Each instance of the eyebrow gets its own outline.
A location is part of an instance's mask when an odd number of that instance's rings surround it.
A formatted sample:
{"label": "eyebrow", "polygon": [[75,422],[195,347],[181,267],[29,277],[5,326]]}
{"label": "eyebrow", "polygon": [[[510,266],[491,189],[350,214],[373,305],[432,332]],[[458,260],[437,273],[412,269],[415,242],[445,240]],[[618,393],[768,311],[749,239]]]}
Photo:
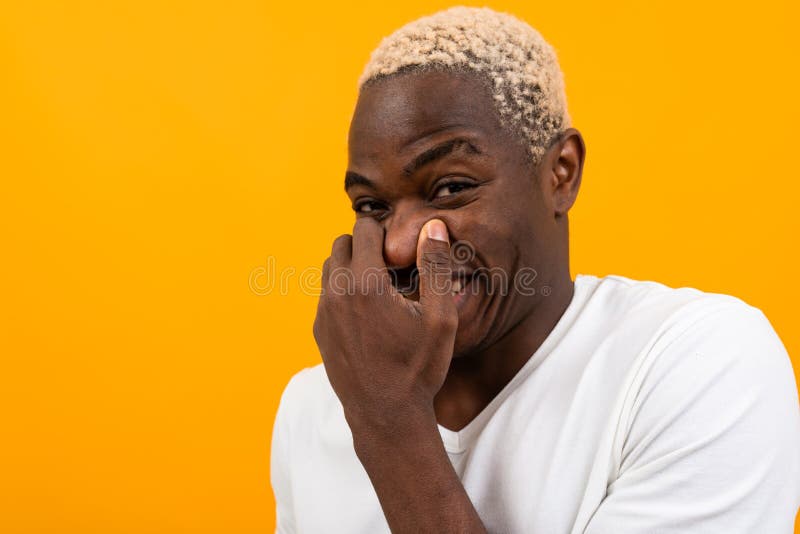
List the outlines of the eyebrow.
{"label": "eyebrow", "polygon": [[362,185],[376,190],[375,184],[369,179],[361,175],[351,171],[347,171],[345,175],[344,188],[346,190],[357,185]]}
{"label": "eyebrow", "polygon": [[[442,158],[451,153],[460,146],[467,146],[467,154],[482,154],[481,150],[479,150],[471,140],[465,137],[456,137],[440,143],[423,152],[417,156],[407,165],[403,169],[403,175],[407,177],[412,175],[422,167]],[[351,171],[346,171],[344,186],[345,190],[357,185],[362,185],[373,189],[377,189],[373,181],[361,175]]]}
{"label": "eyebrow", "polygon": [[456,137],[438,144],[415,157],[413,161],[403,168],[403,172],[404,176],[411,176],[422,167],[451,153],[457,148],[463,145],[467,147],[467,152],[471,154],[482,154],[482,152],[473,144],[471,140],[465,137]]}

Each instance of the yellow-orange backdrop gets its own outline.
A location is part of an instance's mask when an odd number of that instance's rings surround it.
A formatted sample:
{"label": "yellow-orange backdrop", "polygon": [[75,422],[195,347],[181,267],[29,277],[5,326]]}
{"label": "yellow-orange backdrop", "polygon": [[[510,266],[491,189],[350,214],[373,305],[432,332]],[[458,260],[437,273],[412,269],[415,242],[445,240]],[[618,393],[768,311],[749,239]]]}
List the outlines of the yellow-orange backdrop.
{"label": "yellow-orange backdrop", "polygon": [[[352,215],[342,190],[348,121],[356,98],[356,77],[379,39],[407,21],[453,4],[437,1],[327,6],[287,2],[5,2],[0,12],[0,314],[0,530],[7,532],[111,533],[264,532],[273,528],[273,502],[268,480],[271,425],[281,390],[294,371],[320,362],[310,331],[317,300],[300,289],[299,273],[322,262],[334,237],[351,229]],[[571,217],[573,273],[614,274],[733,294],[764,310],[800,368],[800,333],[796,326],[798,173],[795,169],[799,45],[796,2],[775,0],[711,5],[685,0],[674,2],[491,2],[493,8],[513,12],[538,28],[560,53],[573,122],[584,134],[588,149],[582,191]],[[295,269],[283,293],[251,290],[272,260],[276,273]]]}

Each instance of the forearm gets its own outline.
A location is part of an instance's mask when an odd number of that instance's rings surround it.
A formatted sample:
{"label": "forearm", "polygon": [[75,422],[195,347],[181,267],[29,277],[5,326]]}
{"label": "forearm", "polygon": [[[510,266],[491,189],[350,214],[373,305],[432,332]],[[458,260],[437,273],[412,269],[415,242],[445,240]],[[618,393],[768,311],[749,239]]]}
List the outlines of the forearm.
{"label": "forearm", "polygon": [[437,428],[435,416],[401,418],[396,420],[414,420],[411,424],[402,425],[391,433],[357,430],[352,433],[357,454],[369,476],[380,501],[384,514],[393,533],[447,532],[470,533],[486,533],[485,528],[449,460]]}

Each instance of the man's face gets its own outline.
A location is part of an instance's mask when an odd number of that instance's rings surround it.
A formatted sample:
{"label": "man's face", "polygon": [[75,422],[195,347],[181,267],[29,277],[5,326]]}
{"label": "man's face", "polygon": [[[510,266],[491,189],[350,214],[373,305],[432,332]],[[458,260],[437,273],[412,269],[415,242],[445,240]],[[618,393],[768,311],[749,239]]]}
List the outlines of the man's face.
{"label": "man's face", "polygon": [[[349,131],[349,162],[345,188],[358,217],[375,217],[384,228],[383,256],[398,289],[415,286],[417,242],[421,227],[435,217],[445,222],[449,232],[455,277],[464,289],[455,297],[459,317],[454,356],[467,355],[492,345],[535,308],[566,239],[553,216],[552,205],[525,156],[527,147],[500,127],[489,89],[477,78],[467,74],[430,72],[400,74],[380,81],[362,89]],[[407,298],[419,298],[415,290]]]}

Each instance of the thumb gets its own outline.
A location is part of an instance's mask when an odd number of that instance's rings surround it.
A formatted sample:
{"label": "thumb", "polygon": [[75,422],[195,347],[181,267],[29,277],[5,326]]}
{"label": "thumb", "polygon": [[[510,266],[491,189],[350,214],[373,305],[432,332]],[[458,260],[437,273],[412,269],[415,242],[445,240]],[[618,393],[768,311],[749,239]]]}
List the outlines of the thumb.
{"label": "thumb", "polygon": [[428,309],[444,316],[455,314],[455,306],[452,296],[452,268],[448,232],[444,222],[438,219],[432,219],[424,225],[418,239],[417,250],[417,265],[419,277],[420,304],[423,310]]}

